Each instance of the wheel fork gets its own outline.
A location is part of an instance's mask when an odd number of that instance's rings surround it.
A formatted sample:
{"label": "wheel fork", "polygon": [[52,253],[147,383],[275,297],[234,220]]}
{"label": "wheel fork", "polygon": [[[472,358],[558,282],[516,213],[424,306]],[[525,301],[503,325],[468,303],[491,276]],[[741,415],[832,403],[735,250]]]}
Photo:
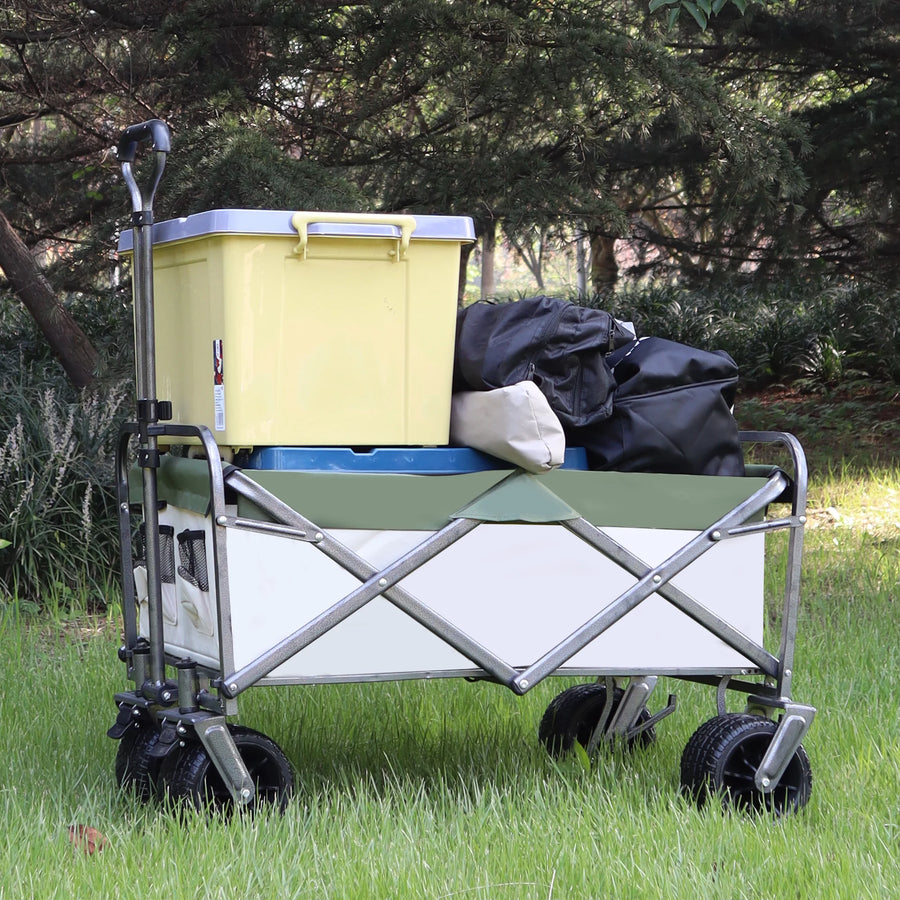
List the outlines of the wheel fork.
{"label": "wheel fork", "polygon": [[255,797],[255,788],[253,780],[246,765],[241,757],[224,717],[213,716],[194,723],[194,729],[237,806],[246,806],[252,803]]}
{"label": "wheel fork", "polygon": [[644,721],[639,723],[640,716],[657,684],[659,676],[632,676],[629,680],[621,700],[610,719],[613,703],[615,680],[611,677],[606,677],[606,703],[599,720],[599,725],[591,736],[587,749],[589,753],[593,753],[603,738],[609,740],[619,737],[629,740],[635,737],[675,711],[676,707],[676,699],[674,694],[669,694],[667,706]]}
{"label": "wheel fork", "polygon": [[755,773],[755,785],[763,793],[771,793],[777,785],[811,725],[816,713],[815,707],[785,701],[783,715],[778,723],[776,731]]}

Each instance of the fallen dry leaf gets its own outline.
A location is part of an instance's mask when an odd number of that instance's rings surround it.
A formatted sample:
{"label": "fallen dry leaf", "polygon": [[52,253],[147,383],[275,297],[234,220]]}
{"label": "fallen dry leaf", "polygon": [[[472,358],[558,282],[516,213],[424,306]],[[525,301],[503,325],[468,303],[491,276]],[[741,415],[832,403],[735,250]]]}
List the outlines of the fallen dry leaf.
{"label": "fallen dry leaf", "polygon": [[94,827],[83,825],[73,825],[68,828],[69,839],[74,848],[82,850],[85,854],[90,855],[103,850],[108,844],[107,838],[99,831]]}

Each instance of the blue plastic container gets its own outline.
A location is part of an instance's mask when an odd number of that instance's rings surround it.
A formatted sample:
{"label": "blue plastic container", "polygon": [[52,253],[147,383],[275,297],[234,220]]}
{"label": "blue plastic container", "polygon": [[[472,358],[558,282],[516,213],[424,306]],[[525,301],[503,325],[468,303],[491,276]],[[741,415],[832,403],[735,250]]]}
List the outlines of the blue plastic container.
{"label": "blue plastic container", "polygon": [[[264,447],[253,450],[245,468],[261,470],[291,470],[434,475],[458,474],[481,471],[514,468],[508,462],[467,447],[433,447],[419,448],[397,447],[380,447],[365,451],[344,447]],[[588,469],[586,453],[583,448],[568,448],[563,469]]]}

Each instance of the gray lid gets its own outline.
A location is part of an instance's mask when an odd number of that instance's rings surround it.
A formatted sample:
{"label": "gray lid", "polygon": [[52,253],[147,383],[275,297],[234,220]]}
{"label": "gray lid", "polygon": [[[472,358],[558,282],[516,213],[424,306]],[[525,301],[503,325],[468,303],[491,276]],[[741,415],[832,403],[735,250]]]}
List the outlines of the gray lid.
{"label": "gray lid", "polygon": [[[292,224],[293,211],[233,209],[216,209],[182,218],[167,220],[153,225],[153,243],[158,244],[199,238],[212,234],[271,235],[297,237],[297,231]],[[416,224],[411,240],[446,240],[470,242],[475,241],[474,226],[471,218],[458,216],[414,215]],[[382,223],[315,223],[314,214],[309,218],[308,235],[347,237],[401,238],[401,228],[388,222]],[[120,234],[118,248],[121,253],[133,251],[133,229],[127,229]]]}

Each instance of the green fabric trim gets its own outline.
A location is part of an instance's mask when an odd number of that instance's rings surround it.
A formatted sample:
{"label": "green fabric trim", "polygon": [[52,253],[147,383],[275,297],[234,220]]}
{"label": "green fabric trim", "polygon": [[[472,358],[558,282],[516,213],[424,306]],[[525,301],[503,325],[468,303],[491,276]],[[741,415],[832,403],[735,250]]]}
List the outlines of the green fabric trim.
{"label": "green fabric trim", "polygon": [[493,522],[506,522],[515,521],[535,523],[550,523],[579,518],[580,514],[550,490],[535,476],[521,471],[513,474],[483,494],[470,504],[456,513],[453,518],[467,518]]}
{"label": "green fabric trim", "polygon": [[[725,477],[559,470],[535,476],[518,470],[496,470],[447,476],[244,470],[245,474],[320,527],[389,530],[436,530],[459,516],[487,521],[555,522],[582,516],[595,525],[699,530],[705,528],[762,487],[766,477]],[[163,455],[157,478],[159,499],[205,516],[210,505],[207,462]],[[266,515],[250,501],[238,496],[238,515],[265,520]],[[130,474],[130,500],[142,502],[141,471],[135,468]]]}
{"label": "green fabric trim", "polygon": [[559,470],[540,476],[543,483],[559,497],[580,512],[584,518],[596,525],[699,530],[705,528],[757,491],[766,483],[767,478],[577,471]]}
{"label": "green fabric trim", "polygon": [[[424,476],[412,475],[244,470],[245,474],[322,528],[350,528],[388,530],[435,530],[445,526],[459,508],[469,503],[509,475],[509,470],[497,470],[448,476]],[[256,506],[243,498],[238,498],[239,515],[258,518],[262,515]]]}
{"label": "green fabric trim", "polygon": [[[174,506],[203,515],[207,514],[210,502],[209,473],[207,462],[203,460],[171,456],[167,454],[162,456],[157,471],[157,492],[158,498]],[[130,502],[139,504],[143,502],[142,471],[136,467],[129,471],[129,496]]]}
{"label": "green fabric trim", "polygon": [[781,467],[767,464],[745,464],[745,475],[748,477],[756,477],[767,478],[779,471]]}

